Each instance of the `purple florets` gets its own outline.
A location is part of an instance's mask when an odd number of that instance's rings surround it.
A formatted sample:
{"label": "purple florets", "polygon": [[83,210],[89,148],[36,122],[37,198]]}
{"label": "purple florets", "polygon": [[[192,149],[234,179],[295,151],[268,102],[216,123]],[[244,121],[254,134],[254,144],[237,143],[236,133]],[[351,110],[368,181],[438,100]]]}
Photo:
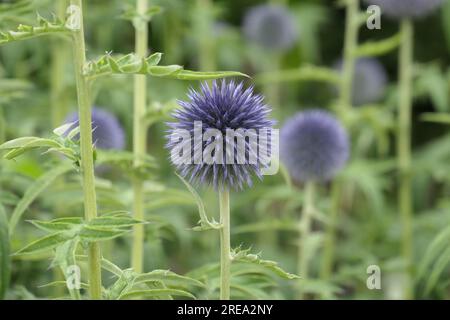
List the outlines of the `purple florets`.
{"label": "purple florets", "polygon": [[[243,139],[244,147],[238,150],[238,143],[234,138],[230,140],[227,134],[230,130],[236,132],[242,128],[246,132],[255,131],[257,134],[260,129],[271,129],[275,122],[267,118],[271,110],[263,101],[263,97],[253,93],[253,87],[243,89],[243,83],[228,82],[224,81],[219,83],[214,81],[211,87],[206,83],[202,83],[200,91],[190,90],[188,96],[190,101],[178,101],[181,108],[173,113],[176,122],[169,122],[167,149],[171,152],[171,161],[183,177],[187,178],[191,182],[212,185],[217,189],[229,188],[242,189],[245,184],[251,187],[253,174],[262,179],[261,170],[265,166],[260,155],[248,137]],[[184,131],[189,134],[189,138],[182,142],[188,149],[187,155],[183,153],[183,157],[189,156],[189,160],[183,163],[174,161],[173,155],[178,153],[177,147],[181,143],[177,136],[180,131]],[[220,141],[216,136],[199,140],[195,139],[196,126],[201,123],[201,133],[204,137],[207,132],[213,130],[222,136]],[[213,142],[221,146],[221,152],[214,150],[211,154],[217,157],[217,161],[206,163],[205,158],[206,152]],[[236,161],[238,151],[242,153],[245,149],[245,162]],[[256,162],[250,160],[249,154],[255,155]],[[227,159],[227,155],[232,157],[234,163]],[[238,136],[245,137],[242,131]],[[199,153],[203,159],[198,160]]]}
{"label": "purple florets", "polygon": [[378,5],[381,9],[381,13],[393,18],[399,19],[404,18],[417,18],[425,16],[430,13],[442,4],[443,0],[364,0],[369,5]]}
{"label": "purple florets", "polygon": [[260,5],[250,9],[245,16],[243,29],[246,36],[252,41],[268,49],[283,50],[290,49],[295,43],[298,37],[298,33],[296,28],[295,21],[289,11],[285,7],[278,5]]}
{"label": "purple florets", "polygon": [[[385,69],[378,60],[371,58],[361,58],[356,61],[353,83],[352,94],[352,105],[357,106],[378,102],[381,98],[382,99],[385,93],[387,84],[387,75]],[[338,61],[335,65],[335,69],[341,71],[342,67],[342,61]]]}
{"label": "purple florets", "polygon": [[325,181],[331,179],[345,164],[349,155],[349,141],[346,131],[341,125],[336,118],[327,112],[319,110],[309,110],[295,115],[286,122],[280,133],[280,156],[294,180],[304,182],[313,180],[318,181]]}
{"label": "purple florets", "polygon": [[[124,131],[117,118],[111,113],[96,107],[92,109],[93,144],[100,149],[116,149],[120,150],[125,148],[125,136]],[[74,122],[73,127],[67,131],[69,131],[78,126],[79,117],[77,112],[73,112],[67,117],[65,122],[68,123]],[[79,139],[79,134],[74,138]]]}

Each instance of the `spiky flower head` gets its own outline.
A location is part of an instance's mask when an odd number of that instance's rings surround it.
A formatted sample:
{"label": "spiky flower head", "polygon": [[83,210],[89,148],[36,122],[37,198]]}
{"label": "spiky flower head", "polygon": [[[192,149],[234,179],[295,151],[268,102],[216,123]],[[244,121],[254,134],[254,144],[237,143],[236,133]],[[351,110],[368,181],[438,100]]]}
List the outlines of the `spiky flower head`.
{"label": "spiky flower head", "polygon": [[252,8],[245,14],[243,29],[247,38],[256,43],[268,49],[277,50],[286,50],[291,48],[295,43],[298,37],[298,33],[294,19],[286,7],[279,5],[272,5],[260,5]]}
{"label": "spiky flower head", "polygon": [[[262,177],[261,170],[267,166],[262,154],[252,142],[257,134],[259,139],[261,130],[270,130],[275,123],[268,117],[271,110],[264,102],[262,96],[253,92],[253,87],[244,89],[243,83],[228,82],[224,80],[219,82],[214,81],[211,86],[204,82],[198,91],[190,89],[188,96],[189,101],[177,101],[181,107],[173,113],[173,118],[177,121],[166,123],[169,127],[166,147],[171,153],[171,160],[181,175],[193,183],[211,185],[218,189],[242,189],[245,185],[252,186],[252,176]],[[183,152],[183,161],[174,161],[174,155],[179,155],[180,137],[181,130],[189,136],[180,144],[187,148],[187,152]],[[214,161],[205,161],[207,154],[214,156]],[[208,136],[211,132],[215,132],[215,136]],[[211,150],[214,145],[221,147]],[[239,145],[238,139],[244,144]],[[202,136],[198,138],[199,131]],[[238,159],[243,154],[244,158]],[[270,149],[270,145],[266,147]]]}
{"label": "spiky flower head", "polygon": [[336,118],[327,112],[316,109],[310,110],[298,113],[288,120],[280,131],[280,156],[294,180],[303,182],[310,181],[325,181],[333,178],[338,171],[344,166],[348,158],[349,152],[349,141],[346,131]]}
{"label": "spiky flower head", "polygon": [[[387,74],[382,64],[377,59],[371,58],[361,58],[356,60],[354,72],[352,95],[352,105],[357,106],[378,102],[381,98],[382,99],[385,93],[387,84]],[[342,59],[335,64],[335,70],[342,71]]]}
{"label": "spiky flower head", "polygon": [[369,5],[378,5],[381,9],[381,13],[386,15],[392,18],[398,19],[407,18],[419,18],[427,15],[437,8],[442,4],[443,0],[364,0]]}
{"label": "spiky flower head", "polygon": [[[92,110],[92,114],[93,142],[96,147],[100,149],[116,149],[120,150],[125,148],[125,136],[124,131],[115,115],[105,110],[95,107]],[[74,123],[72,127],[68,131],[68,132],[78,126],[79,116],[77,112],[72,112],[66,119],[65,123]],[[79,134],[74,138],[79,139]]]}

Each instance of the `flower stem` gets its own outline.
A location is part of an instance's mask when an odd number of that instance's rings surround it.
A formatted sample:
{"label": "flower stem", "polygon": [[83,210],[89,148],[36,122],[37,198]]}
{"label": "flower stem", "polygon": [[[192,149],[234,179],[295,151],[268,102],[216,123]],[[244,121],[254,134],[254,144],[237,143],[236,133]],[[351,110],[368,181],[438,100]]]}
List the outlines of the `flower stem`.
{"label": "flower stem", "polygon": [[[308,252],[308,241],[311,229],[312,217],[314,210],[314,202],[315,186],[315,182],[310,181],[305,184],[304,202],[303,206],[302,215],[299,221],[298,226],[299,235],[298,252],[298,274],[302,277],[302,281],[308,280],[309,274],[309,260],[310,258]],[[299,288],[298,296],[299,300],[304,298],[304,290],[301,288]]]}
{"label": "flower stem", "polygon": [[[87,80],[83,73],[83,70],[86,62],[84,33],[83,22],[83,11],[82,0],[71,0],[72,5],[79,7],[80,28],[73,31],[73,46],[75,65],[75,69],[79,115],[80,137],[81,159],[81,168],[83,179],[83,187],[84,201],[85,219],[89,221],[97,217],[96,195],[93,156],[92,134],[91,105],[89,94],[89,85]],[[92,299],[101,299],[101,256],[99,243],[89,243],[88,253],[89,287],[90,295]]]}
{"label": "flower stem", "polygon": [[330,212],[329,221],[326,231],[324,248],[320,275],[322,280],[328,280],[330,277],[334,262],[335,240],[336,227],[338,218],[341,191],[339,178],[332,182],[331,199],[331,208]]}
{"label": "flower stem", "polygon": [[[55,128],[61,126],[67,113],[67,100],[64,96],[64,77],[65,65],[68,59],[68,48],[64,40],[58,39],[53,39],[52,44],[52,49],[51,53],[52,57],[51,80],[51,109],[52,127]],[[59,19],[64,19],[67,2],[66,0],[58,0],[56,4],[56,14]]]}
{"label": "flower stem", "polygon": [[359,0],[346,0],[346,21],[344,45],[343,59],[342,74],[342,78],[340,92],[340,111],[343,113],[351,107],[352,103],[352,93],[355,63],[354,52],[356,48],[358,39],[358,29],[359,27],[358,20]]}
{"label": "flower stem", "polygon": [[3,107],[4,106],[0,105],[0,144],[1,144],[5,141],[6,137],[6,122],[5,120]]}
{"label": "flower stem", "polygon": [[[146,152],[146,131],[147,127],[144,121],[144,117],[146,109],[146,104],[147,80],[145,75],[134,75],[134,102],[133,125],[133,140],[134,166],[136,170],[133,180],[133,192],[134,196],[133,203],[133,207],[134,217],[138,220],[144,220],[144,196],[143,179],[137,175],[138,168],[142,166],[142,162]],[[142,224],[134,225],[133,236],[132,258],[131,265],[135,272],[142,273],[143,269],[144,226]],[[148,23],[144,19],[134,23],[135,29],[135,52],[137,56],[142,58],[147,55],[148,45]],[[144,15],[148,9],[148,0],[137,0],[137,14]]]}
{"label": "flower stem", "polygon": [[401,23],[401,43],[399,55],[399,62],[400,66],[399,75],[399,105],[398,128],[398,162],[400,179],[399,184],[398,204],[402,223],[402,253],[406,266],[407,280],[405,290],[405,298],[409,299],[413,298],[413,290],[411,282],[412,264],[413,253],[412,252],[412,210],[411,187],[411,116],[412,100],[411,96],[412,78],[413,48],[413,27],[412,22],[408,19],[404,19]]}
{"label": "flower stem", "polygon": [[220,230],[221,256],[221,275],[220,300],[230,300],[230,274],[231,260],[230,253],[231,249],[230,240],[230,209],[229,190],[224,190],[219,192],[220,212],[220,223],[222,224],[222,228]]}
{"label": "flower stem", "polygon": [[196,10],[198,13],[197,26],[198,38],[199,68],[202,71],[212,71],[216,70],[215,53],[215,39],[213,34],[212,34],[214,26],[213,25],[213,8],[210,0],[197,0],[196,6],[197,6]]}

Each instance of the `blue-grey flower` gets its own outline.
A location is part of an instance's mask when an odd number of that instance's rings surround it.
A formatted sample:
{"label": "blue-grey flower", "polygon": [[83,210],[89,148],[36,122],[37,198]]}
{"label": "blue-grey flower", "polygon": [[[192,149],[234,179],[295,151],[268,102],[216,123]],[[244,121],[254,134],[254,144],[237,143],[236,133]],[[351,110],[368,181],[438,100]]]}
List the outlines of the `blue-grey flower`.
{"label": "blue-grey flower", "polygon": [[[387,82],[387,74],[384,67],[377,59],[371,58],[361,58],[356,61],[354,75],[352,91],[352,105],[357,106],[378,102],[383,98],[386,90]],[[335,64],[335,70],[342,71],[342,59]]]}
{"label": "blue-grey flower", "polygon": [[303,182],[310,181],[325,181],[333,178],[338,171],[345,165],[349,155],[349,141],[346,131],[336,118],[329,113],[324,111],[314,109],[298,113],[288,120],[281,130],[280,137],[280,157],[294,180]]}
{"label": "blue-grey flower", "polygon": [[[105,110],[95,107],[92,110],[93,144],[100,149],[116,149],[120,150],[125,148],[125,135],[122,127],[115,115]],[[73,112],[67,117],[65,122],[68,123],[74,122],[73,126],[70,130],[78,126],[79,117],[77,112]],[[79,138],[78,134],[75,138]]]}
{"label": "blue-grey flower", "polygon": [[248,39],[268,49],[281,50],[290,49],[295,43],[298,37],[298,34],[295,21],[294,19],[286,7],[279,5],[260,5],[249,9],[245,16],[243,26],[244,33]]}
{"label": "blue-grey flower", "polygon": [[[167,123],[169,127],[166,147],[171,153],[171,160],[181,175],[191,182],[211,185],[218,189],[230,188],[235,189],[242,189],[244,185],[252,186],[252,175],[262,178],[261,171],[267,165],[258,151],[258,147],[251,143],[254,134],[259,134],[260,130],[271,129],[274,124],[269,118],[270,108],[265,104],[261,95],[254,94],[252,86],[244,90],[243,83],[237,84],[233,81],[228,82],[224,81],[218,82],[214,81],[211,87],[204,82],[199,91],[190,90],[188,95],[189,101],[177,101],[181,107],[172,114],[176,121]],[[187,152],[183,152],[183,163],[174,161],[173,154],[178,155],[178,148],[181,144],[187,148]],[[215,157],[214,161],[206,161],[206,157],[209,153]],[[185,139],[178,139],[182,132],[189,136]],[[208,153],[208,150],[214,146],[220,146]],[[212,132],[216,132],[215,137],[207,135]],[[198,141],[198,132],[202,135]],[[238,139],[242,142],[239,146]],[[239,155],[244,157],[239,160]],[[234,138],[230,133],[235,134]],[[270,149],[270,145],[266,147]]]}
{"label": "blue-grey flower", "polygon": [[428,15],[442,4],[443,0],[364,0],[369,5],[378,5],[381,9],[381,13],[392,18],[398,19],[407,18],[419,18]]}

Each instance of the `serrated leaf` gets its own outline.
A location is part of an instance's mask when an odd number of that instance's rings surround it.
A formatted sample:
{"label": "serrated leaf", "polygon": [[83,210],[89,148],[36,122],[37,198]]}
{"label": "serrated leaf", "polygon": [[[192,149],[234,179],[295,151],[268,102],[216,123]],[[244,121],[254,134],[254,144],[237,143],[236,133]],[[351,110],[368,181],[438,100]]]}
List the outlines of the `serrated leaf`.
{"label": "serrated leaf", "polygon": [[8,222],[6,212],[1,202],[0,204],[0,301],[4,298],[6,292],[9,286],[11,270],[10,251],[10,242],[9,235]]}
{"label": "serrated leaf", "polygon": [[22,198],[15,208],[11,216],[9,224],[9,230],[10,234],[13,234],[16,226],[23,214],[27,209],[32,202],[51,184],[55,179],[73,169],[71,165],[64,164],[55,167],[41,176],[34,182],[29,186]]}
{"label": "serrated leaf", "polygon": [[149,67],[158,65],[162,57],[162,53],[157,52],[152,54],[147,58],[145,59]]}
{"label": "serrated leaf", "polygon": [[110,240],[118,237],[128,232],[128,230],[114,229],[108,229],[90,226],[87,225],[82,227],[81,231],[79,232],[79,236],[82,240],[90,242],[92,242]]}
{"label": "serrated leaf", "polygon": [[268,260],[264,260],[260,258],[258,254],[249,254],[249,250],[245,250],[235,249],[231,254],[233,262],[237,262],[248,263],[264,268],[272,272],[282,278],[290,280],[295,279],[301,278],[297,275],[289,273],[285,271],[279,267],[277,262]]}
{"label": "serrated leaf", "polygon": [[195,296],[188,292],[183,290],[175,289],[150,289],[148,290],[139,290],[128,292],[118,298],[122,300],[127,299],[146,298],[157,297],[165,296],[169,295],[174,296],[188,297],[194,299],[195,299]]}
{"label": "serrated leaf", "polygon": [[182,276],[168,270],[155,270],[148,273],[138,275],[136,279],[136,283],[154,281],[160,281],[166,285],[175,286],[195,286],[204,287],[204,284],[197,280],[186,276]]}
{"label": "serrated leaf", "polygon": [[59,219],[56,219],[49,221],[31,220],[30,223],[31,223],[38,228],[44,231],[51,232],[55,232],[64,231],[72,229],[75,225],[79,225],[83,222],[83,218],[63,218]]}
{"label": "serrated leaf", "polygon": [[181,80],[211,80],[224,78],[229,77],[244,77],[251,78],[245,74],[240,72],[228,71],[205,72],[185,70],[184,69],[174,73],[166,75],[170,78],[173,78]]}
{"label": "serrated leaf", "polygon": [[51,234],[34,241],[17,252],[13,255],[23,255],[34,254],[44,252],[55,248],[65,242],[71,239],[73,236],[63,232],[58,232],[60,233]]}

